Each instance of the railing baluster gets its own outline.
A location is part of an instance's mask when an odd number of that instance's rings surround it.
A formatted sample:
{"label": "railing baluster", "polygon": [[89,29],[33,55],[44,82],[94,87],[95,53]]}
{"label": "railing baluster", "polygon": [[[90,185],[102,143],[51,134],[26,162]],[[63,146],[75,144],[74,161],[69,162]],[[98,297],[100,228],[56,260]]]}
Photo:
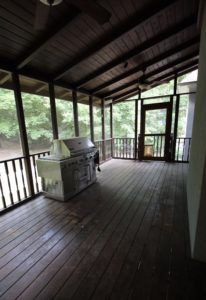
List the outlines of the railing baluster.
{"label": "railing baluster", "polygon": [[37,178],[36,166],[35,155],[33,155],[31,156],[33,164],[33,168],[35,179],[36,188],[37,192],[39,192],[39,188]]}
{"label": "railing baluster", "polygon": [[179,152],[180,142],[180,138],[178,138],[178,146],[177,157],[177,161],[179,161]]}
{"label": "railing baluster", "polygon": [[188,141],[189,142],[188,149],[187,158],[187,162],[189,162],[190,151],[191,143],[191,138],[189,138]]}
{"label": "railing baluster", "polygon": [[183,145],[182,158],[182,163],[184,159],[185,145],[185,141],[186,139],[184,137],[183,141]]}
{"label": "railing baluster", "polygon": [[26,189],[24,176],[23,171],[23,169],[22,158],[19,158],[19,163],[20,167],[21,175],[23,186],[24,197],[27,198],[27,193]]}
{"label": "railing baluster", "polygon": [[7,207],[4,194],[1,180],[1,174],[0,176],[0,187],[1,195],[4,209],[5,208]]}
{"label": "railing baluster", "polygon": [[15,160],[12,160],[12,165],[15,179],[16,187],[16,189],[18,201],[20,201],[20,195],[18,183],[16,172],[16,169]]}
{"label": "railing baluster", "polygon": [[6,171],[8,185],[10,197],[11,202],[12,206],[14,204],[12,191],[11,190],[11,185],[9,176],[9,172],[7,162],[4,162],[5,171]]}

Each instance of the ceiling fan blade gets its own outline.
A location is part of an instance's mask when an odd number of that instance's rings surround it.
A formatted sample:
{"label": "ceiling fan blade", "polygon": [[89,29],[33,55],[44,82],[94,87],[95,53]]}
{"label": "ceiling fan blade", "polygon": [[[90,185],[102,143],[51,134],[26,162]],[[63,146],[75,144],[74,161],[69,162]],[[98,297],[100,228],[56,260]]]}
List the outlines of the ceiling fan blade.
{"label": "ceiling fan blade", "polygon": [[34,26],[35,30],[43,30],[46,26],[48,19],[50,11],[50,6],[45,5],[39,0],[37,0],[36,10]]}
{"label": "ceiling fan blade", "polygon": [[102,6],[94,1],[92,0],[84,1],[86,0],[70,0],[71,3],[87,14],[94,19],[101,25],[102,25],[110,20],[111,16],[110,12]]}

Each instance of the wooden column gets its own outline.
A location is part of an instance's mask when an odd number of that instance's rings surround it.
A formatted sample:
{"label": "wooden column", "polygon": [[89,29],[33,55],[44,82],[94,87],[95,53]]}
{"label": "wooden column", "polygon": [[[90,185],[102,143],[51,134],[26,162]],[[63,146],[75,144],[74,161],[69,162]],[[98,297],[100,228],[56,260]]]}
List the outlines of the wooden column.
{"label": "wooden column", "polygon": [[140,133],[138,147],[138,159],[141,160],[143,159],[144,151],[144,136],[143,136],[145,129],[145,115],[143,109],[143,101],[141,98],[140,102],[141,100],[141,112],[140,129]]}
{"label": "wooden column", "polygon": [[18,123],[19,124],[20,136],[21,143],[23,155],[25,158],[25,168],[27,180],[28,185],[29,193],[32,197],[35,194],[34,189],[32,173],[31,166],[29,151],[28,141],[27,136],[25,121],[23,106],[21,94],[21,90],[19,78],[18,74],[14,73],[12,73],[12,78],[16,107]]}
{"label": "wooden column", "polygon": [[134,149],[135,153],[134,151],[134,158],[136,161],[137,157],[137,152],[138,136],[138,99],[135,99],[135,136]]}
{"label": "wooden column", "polygon": [[171,143],[171,130],[172,118],[173,100],[173,96],[170,96],[170,102],[167,110],[166,127],[165,147],[167,150],[165,157],[166,157],[166,161],[169,162],[172,160],[172,155],[173,143]]}
{"label": "wooden column", "polygon": [[174,88],[173,95],[176,96],[177,92],[177,74],[175,74],[174,83]]}
{"label": "wooden column", "polygon": [[55,95],[54,85],[53,83],[49,83],[49,93],[50,101],[51,117],[52,127],[53,135],[53,139],[58,139],[58,131],[57,116],[56,112]]}
{"label": "wooden column", "polygon": [[76,91],[72,91],[73,105],[74,122],[75,134],[76,137],[80,136],[79,135],[79,131],[78,116],[78,110],[77,97],[77,93]]}
{"label": "wooden column", "polygon": [[175,161],[176,144],[177,133],[178,125],[179,109],[179,103],[180,97],[181,96],[177,95],[176,100],[175,113],[174,128],[174,133],[173,138],[174,142],[173,143],[172,156],[172,160]]}
{"label": "wooden column", "polygon": [[102,124],[102,152],[103,160],[107,159],[106,158],[106,152],[105,137],[105,101],[103,98],[101,101],[101,108]]}
{"label": "wooden column", "polygon": [[[174,123],[174,129],[173,134],[172,147],[171,160],[174,161],[175,159],[176,144],[177,130],[175,134],[175,121]],[[173,103],[175,99],[177,94],[177,73],[175,73],[174,82],[173,98]],[[176,113],[175,111],[175,115],[176,117]],[[175,110],[176,112],[176,107]],[[178,105],[179,107],[179,104]],[[173,111],[173,108],[172,109]],[[179,108],[178,109],[179,111]]]}
{"label": "wooden column", "polygon": [[90,123],[90,133],[92,142],[94,142],[94,129],[93,114],[93,98],[90,94],[89,99],[89,107]]}
{"label": "wooden column", "polygon": [[111,157],[113,157],[113,103],[110,103],[110,131],[111,145]]}

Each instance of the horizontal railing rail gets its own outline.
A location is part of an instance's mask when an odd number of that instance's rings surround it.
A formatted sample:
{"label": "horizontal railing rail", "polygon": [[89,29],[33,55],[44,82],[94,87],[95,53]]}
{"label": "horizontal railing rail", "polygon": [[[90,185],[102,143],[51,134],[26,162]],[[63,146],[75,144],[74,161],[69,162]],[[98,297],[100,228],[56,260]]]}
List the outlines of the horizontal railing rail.
{"label": "horizontal railing rail", "polygon": [[[26,158],[23,156],[17,157],[12,159],[8,159],[0,162],[0,211],[4,210],[15,205],[16,204],[25,200],[31,196],[29,192],[27,177],[25,166],[25,162]],[[45,155],[49,154],[49,150],[44,152],[36,153],[30,155],[31,169],[32,173],[32,177],[35,188],[36,195],[41,189],[41,181],[37,174],[36,165],[36,159]]]}

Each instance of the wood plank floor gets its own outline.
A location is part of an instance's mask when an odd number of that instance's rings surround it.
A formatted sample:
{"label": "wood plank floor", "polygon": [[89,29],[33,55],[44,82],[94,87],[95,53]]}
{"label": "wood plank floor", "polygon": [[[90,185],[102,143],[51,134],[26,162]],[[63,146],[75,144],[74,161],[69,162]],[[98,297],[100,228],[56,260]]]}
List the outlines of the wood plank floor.
{"label": "wood plank floor", "polygon": [[136,299],[206,299],[205,288],[206,284],[205,277],[206,271],[205,266],[189,259],[189,242],[187,218],[185,183],[187,170],[187,164],[170,164],[162,162],[138,162],[122,160],[112,160],[102,165],[102,172],[98,174],[98,182],[66,203],[48,199],[42,196],[0,217],[0,299]]}

